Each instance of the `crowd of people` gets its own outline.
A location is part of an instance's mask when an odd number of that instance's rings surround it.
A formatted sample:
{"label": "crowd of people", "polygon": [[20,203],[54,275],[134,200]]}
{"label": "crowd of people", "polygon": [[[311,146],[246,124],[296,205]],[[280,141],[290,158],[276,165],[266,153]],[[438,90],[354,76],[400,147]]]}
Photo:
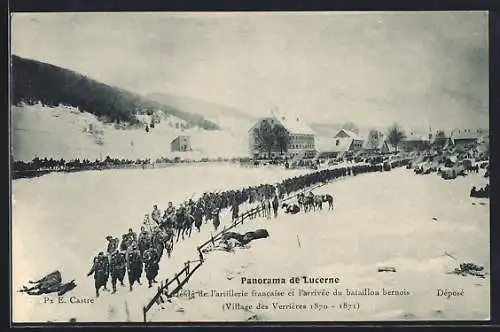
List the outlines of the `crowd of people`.
{"label": "crowd of people", "polygon": [[114,158],[107,157],[102,160],[98,159],[94,160],[76,158],[71,160],[47,158],[40,158],[36,157],[32,160],[27,162],[23,161],[13,161],[12,164],[13,173],[14,177],[27,177],[34,176],[41,172],[45,173],[53,171],[67,171],[99,170],[113,168],[141,166],[152,163],[150,159],[139,159],[135,160]]}
{"label": "crowd of people", "polygon": [[[378,172],[383,170],[381,165],[353,165],[353,166],[331,169],[326,169],[286,179],[274,185],[268,184],[247,187],[243,189],[204,193],[196,200],[190,198],[175,207],[171,201],[163,212],[155,204],[151,213],[145,214],[139,234],[130,229],[119,238],[111,236],[106,237],[108,244],[106,252],[101,252],[94,258],[92,267],[87,276],[94,275],[96,292],[97,297],[102,286],[107,291],[107,281],[111,277],[112,293],[116,292],[116,285],[119,281],[123,287],[126,272],[128,275],[129,289],[132,290],[135,283],[141,285],[141,277],[144,271],[150,288],[156,281],[159,269],[159,262],[165,252],[169,258],[176,242],[190,236],[194,227],[199,233],[202,226],[210,221],[215,231],[219,228],[221,210],[229,209],[233,223],[240,217],[240,205],[246,203],[252,206],[257,206],[255,215],[271,218],[271,207],[276,218],[278,214],[279,201],[293,193],[320,183],[325,183],[337,178],[371,172]],[[394,167],[403,165],[406,161],[397,161]]]}
{"label": "crowd of people", "polygon": [[211,162],[245,162],[246,158],[234,158],[230,159],[224,158],[214,158],[216,159],[202,158],[198,161],[187,159],[182,159],[178,156],[173,158],[161,157],[154,159],[137,159],[135,160],[123,158],[112,158],[108,156],[106,158],[91,160],[86,158],[82,159],[78,158],[69,160],[49,158],[40,158],[36,157],[30,161],[12,161],[13,178],[33,177],[46,174],[52,172],[75,172],[89,170],[98,170],[128,168],[153,168],[159,164],[172,164],[198,162],[202,163]]}

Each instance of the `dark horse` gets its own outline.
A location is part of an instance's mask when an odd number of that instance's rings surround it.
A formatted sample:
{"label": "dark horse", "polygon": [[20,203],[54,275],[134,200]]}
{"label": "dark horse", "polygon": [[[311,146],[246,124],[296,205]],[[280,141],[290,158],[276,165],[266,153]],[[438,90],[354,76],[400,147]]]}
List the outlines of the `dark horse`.
{"label": "dark horse", "polygon": [[312,209],[316,210],[317,207],[321,210],[322,210],[322,205],[324,202],[328,202],[329,207],[329,211],[333,209],[333,196],[329,194],[322,195],[306,196],[303,194],[299,194],[298,198],[298,202],[299,204],[304,210],[306,212],[310,211]]}
{"label": "dark horse", "polygon": [[321,195],[322,203],[324,202],[328,202],[329,208],[329,210],[332,210],[333,208],[333,196],[329,194],[324,194],[326,195]]}

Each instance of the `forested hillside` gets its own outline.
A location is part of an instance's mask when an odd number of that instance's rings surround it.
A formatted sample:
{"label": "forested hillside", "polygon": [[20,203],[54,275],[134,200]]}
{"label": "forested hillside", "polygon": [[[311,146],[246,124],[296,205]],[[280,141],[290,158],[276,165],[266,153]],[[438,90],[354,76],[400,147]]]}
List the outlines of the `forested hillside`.
{"label": "forested hillside", "polygon": [[41,102],[43,105],[50,106],[67,105],[95,115],[103,122],[127,122],[134,125],[138,121],[134,114],[143,113],[151,113],[155,110],[161,110],[167,114],[175,116],[186,121],[190,127],[196,126],[208,130],[215,130],[219,129],[218,125],[206,119],[201,115],[189,113],[171,106],[150,100],[130,91],[107,85],[70,70],[45,63],[12,55],[12,104],[17,105],[24,103],[31,105]]}

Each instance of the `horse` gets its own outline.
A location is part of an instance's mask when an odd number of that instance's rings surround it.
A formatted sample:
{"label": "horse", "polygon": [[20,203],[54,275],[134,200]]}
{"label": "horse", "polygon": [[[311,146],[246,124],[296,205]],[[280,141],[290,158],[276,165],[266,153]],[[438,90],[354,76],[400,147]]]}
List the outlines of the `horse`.
{"label": "horse", "polygon": [[328,202],[329,206],[329,210],[332,209],[333,209],[333,196],[329,194],[324,194],[326,195],[322,195],[322,198],[323,202]]}
{"label": "horse", "polygon": [[319,208],[319,210],[322,210],[322,203],[324,202],[323,197],[323,195],[317,195],[313,196],[313,207],[315,212],[316,208]]}

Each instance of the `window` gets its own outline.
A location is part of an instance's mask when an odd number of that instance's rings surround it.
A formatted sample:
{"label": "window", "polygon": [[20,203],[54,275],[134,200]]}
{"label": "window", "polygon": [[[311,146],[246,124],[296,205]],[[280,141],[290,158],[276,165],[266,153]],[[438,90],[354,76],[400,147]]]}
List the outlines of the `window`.
{"label": "window", "polygon": [[338,146],[340,142],[340,141],[338,138],[336,141],[336,146]]}

